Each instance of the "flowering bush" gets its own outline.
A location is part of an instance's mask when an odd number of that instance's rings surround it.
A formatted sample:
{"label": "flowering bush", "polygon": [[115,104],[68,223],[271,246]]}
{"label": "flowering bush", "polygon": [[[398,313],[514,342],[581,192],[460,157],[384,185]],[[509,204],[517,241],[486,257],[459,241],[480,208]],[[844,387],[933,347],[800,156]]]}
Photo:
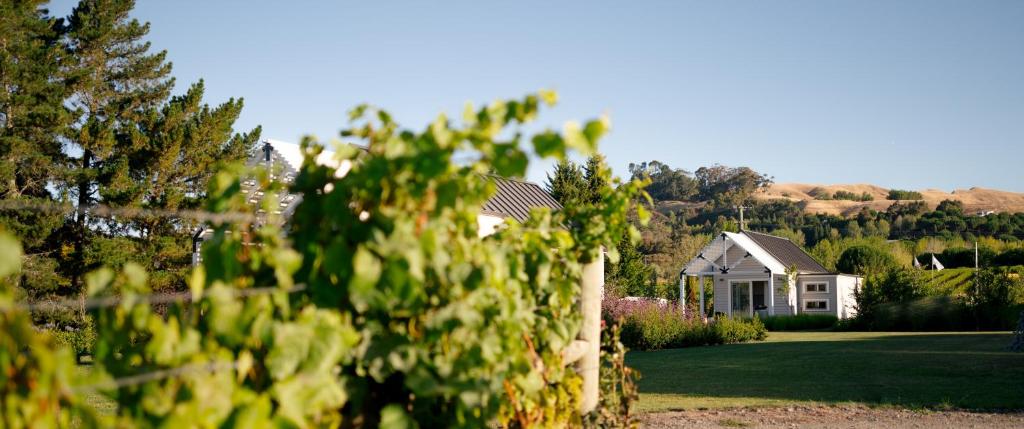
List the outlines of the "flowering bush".
{"label": "flowering bush", "polygon": [[764,339],[768,333],[759,319],[745,320],[736,318],[720,317],[711,322],[706,322],[697,316],[697,312],[692,310],[684,312],[678,304],[646,300],[631,300],[608,298],[602,304],[603,316],[607,324],[617,321],[622,325],[621,340],[628,348],[643,350],[651,350],[744,342]]}

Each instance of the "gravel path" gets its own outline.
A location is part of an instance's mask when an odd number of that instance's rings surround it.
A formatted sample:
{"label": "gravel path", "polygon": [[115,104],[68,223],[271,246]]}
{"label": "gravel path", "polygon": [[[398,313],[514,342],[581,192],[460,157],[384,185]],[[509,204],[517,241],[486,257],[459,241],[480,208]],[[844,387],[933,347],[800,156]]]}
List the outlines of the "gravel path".
{"label": "gravel path", "polygon": [[643,427],[648,428],[853,428],[859,429],[880,428],[1024,428],[1024,412],[1002,413],[985,413],[954,411],[918,411],[857,406],[795,406],[790,407],[692,411],[676,411],[645,414],[642,418]]}

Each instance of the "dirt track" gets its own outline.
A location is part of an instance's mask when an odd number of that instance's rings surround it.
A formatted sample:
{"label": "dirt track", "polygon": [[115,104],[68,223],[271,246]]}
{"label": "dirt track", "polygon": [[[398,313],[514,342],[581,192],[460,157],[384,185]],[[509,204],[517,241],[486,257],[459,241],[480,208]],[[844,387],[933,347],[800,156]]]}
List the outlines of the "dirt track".
{"label": "dirt track", "polygon": [[859,429],[879,428],[1024,428],[1024,412],[1006,413],[981,413],[957,411],[918,411],[857,406],[815,406],[796,406],[792,407],[749,409],[663,412],[647,414],[642,419],[644,428],[855,428]]}

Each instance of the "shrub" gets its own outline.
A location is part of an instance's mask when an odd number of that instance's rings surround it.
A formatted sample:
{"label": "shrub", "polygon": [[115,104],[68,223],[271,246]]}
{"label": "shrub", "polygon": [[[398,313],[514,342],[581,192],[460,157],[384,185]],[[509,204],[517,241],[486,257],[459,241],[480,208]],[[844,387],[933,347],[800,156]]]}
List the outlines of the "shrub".
{"label": "shrub", "polygon": [[1011,266],[1024,265],[1024,248],[1013,248],[1003,252],[993,258],[993,263],[998,266]]}
{"label": "shrub", "polygon": [[870,274],[884,272],[896,266],[897,264],[891,253],[885,250],[866,245],[856,245],[845,250],[840,256],[835,266],[840,272],[854,274]]}
{"label": "shrub", "polygon": [[[973,268],[975,265],[975,248],[955,247],[957,248],[948,248],[942,251],[937,257],[945,268]],[[979,262],[981,266],[990,266],[996,257],[996,252],[987,247],[979,247],[978,252]],[[930,255],[926,254],[917,260],[930,263]]]}
{"label": "shrub", "polygon": [[72,351],[75,356],[80,357],[92,354],[93,346],[96,341],[96,332],[90,318],[86,317],[84,325],[78,328],[54,329],[47,330],[53,337],[56,344],[61,347],[64,347]]}
{"label": "shrub", "polygon": [[712,322],[707,323],[696,316],[696,311],[687,311],[685,315],[679,306],[672,304],[662,304],[655,301],[631,301],[612,299],[606,299],[603,308],[603,312],[606,323],[620,322],[622,326],[621,338],[624,345],[633,349],[644,350],[689,347],[763,340],[767,334],[764,324],[758,319],[748,320],[719,316]]}
{"label": "shrub", "polygon": [[715,322],[708,325],[713,329],[716,338],[722,343],[734,343],[745,342],[754,340],[759,341],[764,340],[767,336],[767,331],[765,326],[757,316],[752,319],[745,319],[725,317],[718,317]]}
{"label": "shrub", "polygon": [[864,202],[869,201],[873,201],[874,197],[870,194],[866,192],[861,193],[859,195],[849,191],[839,190],[832,195],[832,199],[839,200],[860,201]]}
{"label": "shrub", "polygon": [[804,330],[829,329],[835,327],[838,321],[838,317],[831,315],[807,314],[799,314],[797,315],[778,315],[765,317],[762,321],[768,331],[791,331]]}
{"label": "shrub", "polygon": [[903,190],[893,189],[888,192],[887,200],[922,200],[923,196],[920,192],[914,191]]}
{"label": "shrub", "polygon": [[605,324],[601,334],[601,344],[600,396],[598,405],[596,410],[586,416],[586,426],[601,428],[629,428],[638,427],[638,416],[632,411],[639,399],[637,381],[641,375],[626,365],[625,358],[627,349],[621,341],[621,326],[617,323]]}
{"label": "shrub", "polygon": [[967,330],[972,329],[973,324],[967,307],[949,297],[925,297],[904,302],[888,303],[876,305],[869,314],[865,312],[865,317],[858,317],[855,328],[877,331],[936,331]]}

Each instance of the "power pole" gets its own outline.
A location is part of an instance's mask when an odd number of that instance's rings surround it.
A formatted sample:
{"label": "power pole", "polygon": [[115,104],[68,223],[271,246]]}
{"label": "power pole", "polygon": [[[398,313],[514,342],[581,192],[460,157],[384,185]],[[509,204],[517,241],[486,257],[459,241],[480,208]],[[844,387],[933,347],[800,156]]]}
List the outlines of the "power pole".
{"label": "power pole", "polygon": [[740,205],[741,206],[734,206],[735,209],[738,209],[739,213],[739,231],[741,232],[745,230],[744,211],[746,209],[750,208],[752,207],[748,207]]}

